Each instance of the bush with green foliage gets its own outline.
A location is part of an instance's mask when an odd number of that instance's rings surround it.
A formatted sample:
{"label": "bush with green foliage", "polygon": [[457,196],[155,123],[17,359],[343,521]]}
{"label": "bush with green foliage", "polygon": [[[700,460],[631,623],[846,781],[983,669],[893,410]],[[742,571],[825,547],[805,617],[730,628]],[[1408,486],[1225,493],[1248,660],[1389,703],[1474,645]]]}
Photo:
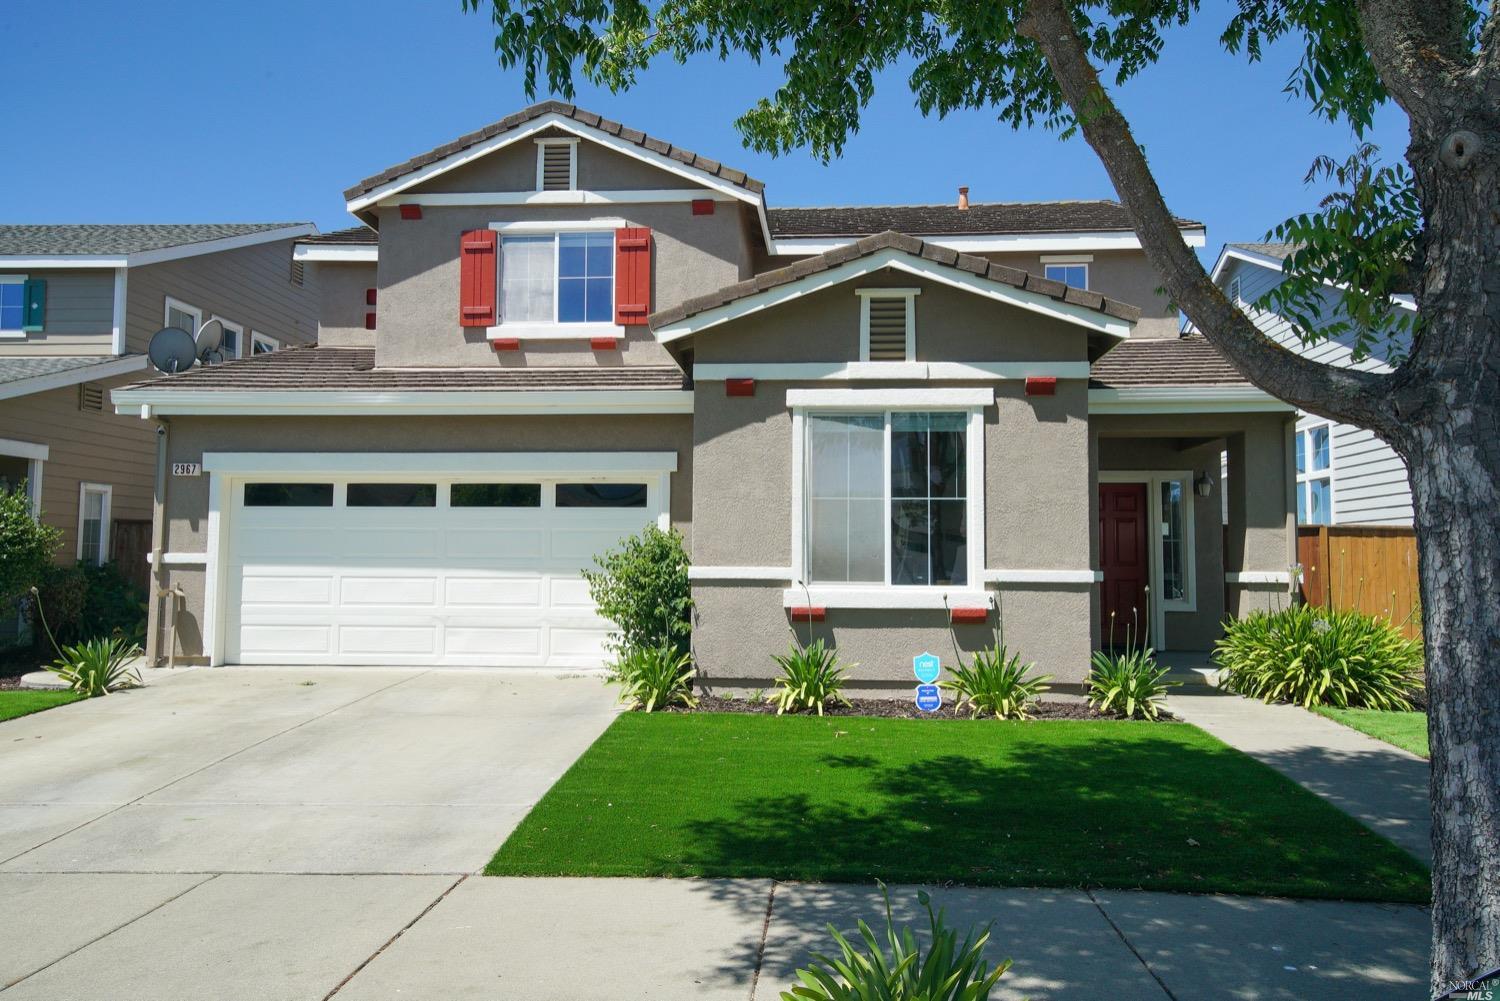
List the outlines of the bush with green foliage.
{"label": "bush with green foliage", "polygon": [[669,645],[682,655],[690,652],[692,602],[688,573],[690,563],[680,534],[675,529],[663,530],[651,524],[638,535],[629,537],[596,559],[598,569],[583,572],[599,614],[616,626],[608,646],[621,654]]}
{"label": "bush with green foliage", "polygon": [[1213,656],[1223,670],[1222,683],[1227,690],[1268,702],[1285,701],[1308,707],[1315,705],[1386,710],[1409,710],[1413,693],[1422,686],[1423,648],[1382,617],[1301,604],[1272,612],[1257,612],[1244,619],[1227,621]]}
{"label": "bush with green foliage", "polygon": [[25,482],[8,491],[0,487],[0,605],[10,609],[14,602],[26,596],[32,587],[39,587],[52,564],[53,557],[60,545],[61,531],[43,523],[33,514],[31,500]]}
{"label": "bush with green foliage", "polygon": [[795,642],[787,655],[772,655],[782,670],[782,675],[775,679],[772,699],[777,705],[777,714],[781,715],[789,710],[798,711],[815,710],[821,717],[828,702],[832,701],[847,706],[851,703],[840,693],[845,681],[845,669],[838,664],[835,649],[826,646],[821,637],[805,647]]}
{"label": "bush with green foliage", "polygon": [[88,636],[117,636],[139,643],[144,638],[147,609],[145,596],[120,570],[117,564],[111,562],[99,565],[80,564],[85,582],[81,618]]}
{"label": "bush with green foliage", "polygon": [[1156,720],[1161,716],[1168,689],[1177,687],[1177,683],[1164,681],[1168,668],[1157,665],[1152,648],[1142,647],[1128,647],[1119,651],[1096,651],[1091,660],[1091,671],[1088,681],[1088,705],[1102,712],[1119,714],[1127,719],[1138,718]]}
{"label": "bush with green foliage", "polygon": [[977,932],[971,926],[960,944],[956,931],[948,927],[943,910],[934,913],[928,892],[918,891],[918,900],[928,915],[929,935],[925,952],[909,925],[896,928],[888,891],[883,881],[879,885],[885,900],[885,931],[879,937],[862,918],[858,923],[858,942],[852,942],[830,924],[828,929],[841,953],[837,960],[815,952],[809,967],[796,971],[800,983],[780,995],[782,1001],[986,1001],[1012,962],[1007,959],[991,969],[983,954],[991,933],[989,924]]}
{"label": "bush with green foliage", "polygon": [[629,649],[621,653],[612,666],[609,682],[621,686],[621,700],[629,703],[631,708],[651,712],[655,709],[681,705],[694,708],[698,703],[691,691],[693,672],[690,654],[679,652],[670,645]]}
{"label": "bush with green foliage", "polygon": [[74,645],[61,647],[59,659],[48,669],[67,684],[70,689],[91,698],[108,694],[121,689],[137,687],[142,683],[140,677],[128,664],[142,653],[140,647],[132,642],[117,637],[99,637]]}
{"label": "bush with green foliage", "polygon": [[967,706],[973,718],[991,714],[998,719],[1026,719],[1031,707],[1050,686],[1045,684],[1051,675],[1026,676],[1035,667],[1034,663],[1022,663],[1019,653],[1012,654],[1002,642],[976,652],[969,663],[960,662],[952,671],[952,679],[940,683],[942,687],[955,692],[957,707]]}

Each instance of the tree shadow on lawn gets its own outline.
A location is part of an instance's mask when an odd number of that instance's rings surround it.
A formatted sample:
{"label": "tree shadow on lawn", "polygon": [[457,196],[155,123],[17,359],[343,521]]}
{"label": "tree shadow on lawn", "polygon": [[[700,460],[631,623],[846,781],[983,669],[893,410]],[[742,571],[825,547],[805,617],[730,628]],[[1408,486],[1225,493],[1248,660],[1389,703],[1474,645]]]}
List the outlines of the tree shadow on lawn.
{"label": "tree shadow on lawn", "polygon": [[[1230,749],[1145,735],[1126,741],[1100,739],[1061,745],[1017,738],[999,755],[940,754],[903,767],[861,754],[831,754],[816,759],[838,777],[833,783],[808,782],[803,790],[734,800],[730,811],[684,822],[687,844],[658,871],[673,875],[734,876],[833,882],[914,882],[1004,886],[1096,887],[1418,902],[1428,899],[1428,874],[1413,858],[1285,778]],[[717,778],[710,770],[701,779],[710,788]]]}

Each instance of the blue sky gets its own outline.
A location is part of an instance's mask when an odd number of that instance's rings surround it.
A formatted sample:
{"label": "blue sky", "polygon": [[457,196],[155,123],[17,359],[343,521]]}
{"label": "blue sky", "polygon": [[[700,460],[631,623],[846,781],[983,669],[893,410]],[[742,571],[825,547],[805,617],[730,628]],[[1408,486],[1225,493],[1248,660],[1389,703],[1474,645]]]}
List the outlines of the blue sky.
{"label": "blue sky", "polygon": [[[5,77],[13,119],[9,154],[0,160],[0,222],[137,222],[311,220],[325,231],[350,224],[339,192],[361,178],[527,105],[519,72],[503,72],[494,61],[488,17],[462,14],[458,0],[219,0],[207,3],[12,0],[0,5],[0,37],[27,41],[8,50]],[[1064,142],[1042,130],[1016,133],[978,112],[925,120],[915,108],[903,74],[889,73],[843,159],[824,167],[803,151],[776,160],[744,149],[731,121],[777,83],[777,67],[701,58],[681,67],[668,61],[648,71],[638,88],[621,96],[581,87],[576,103],[745,170],[765,181],[770,205],[948,202],[965,183],[976,201],[1115,197],[1101,166],[1080,138]],[[1171,36],[1163,62],[1120,94],[1174,211],[1209,224],[1209,255],[1224,241],[1259,240],[1270,225],[1317,202],[1301,181],[1314,155],[1346,155],[1353,143],[1347,129],[1317,121],[1281,90],[1297,52],[1283,44],[1257,67],[1222,51],[1216,38],[1230,14],[1227,2],[1206,0],[1197,23]],[[1392,157],[1405,149],[1405,119],[1393,107],[1381,114],[1372,138]]]}

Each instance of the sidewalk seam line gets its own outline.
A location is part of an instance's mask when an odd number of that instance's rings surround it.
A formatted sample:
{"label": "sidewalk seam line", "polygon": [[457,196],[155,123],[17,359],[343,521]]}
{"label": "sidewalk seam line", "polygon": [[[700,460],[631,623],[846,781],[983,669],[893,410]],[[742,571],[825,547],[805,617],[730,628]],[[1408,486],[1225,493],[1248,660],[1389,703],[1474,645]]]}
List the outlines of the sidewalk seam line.
{"label": "sidewalk seam line", "polygon": [[213,873],[135,916],[104,932],[40,967],[15,980],[0,986],[0,992],[6,991],[63,961],[162,908],[194,890],[217,878],[219,874]]}
{"label": "sidewalk seam line", "polygon": [[410,677],[401,679],[279,731],[229,753],[192,771],[171,780],[107,811],[7,858],[0,859],[0,865],[6,865],[57,840],[61,839],[135,804],[148,797],[256,747],[357,703],[405,683],[419,678],[430,672],[423,671]]}
{"label": "sidewalk seam line", "polygon": [[324,996],[323,1001],[328,1001],[341,991],[348,983],[401,937],[407,931],[434,909],[439,904],[455,889],[470,876],[466,874],[461,876],[446,888],[417,915],[403,926],[374,952],[360,963],[329,992]]}
{"label": "sidewalk seam line", "polygon": [[1093,890],[1085,889],[1085,893],[1101,915],[1115,932],[1117,936],[1126,947],[1163,991],[1170,1001],[1180,1001],[1146,960],[1135,947],[1094,895]]}
{"label": "sidewalk seam line", "polygon": [[776,891],[778,884],[777,880],[772,880],[769,892],[759,941],[756,952],[755,964],[751,980],[749,1001],[755,1001],[767,943],[769,930],[772,919]]}

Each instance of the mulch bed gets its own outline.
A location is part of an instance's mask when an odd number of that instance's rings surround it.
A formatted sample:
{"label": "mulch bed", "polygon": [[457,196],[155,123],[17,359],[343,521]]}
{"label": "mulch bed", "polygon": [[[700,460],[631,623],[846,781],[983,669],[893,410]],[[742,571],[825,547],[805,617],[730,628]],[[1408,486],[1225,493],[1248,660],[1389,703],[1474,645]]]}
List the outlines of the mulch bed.
{"label": "mulch bed", "polygon": [[[825,707],[824,715],[832,717],[862,716],[883,718],[969,720],[971,716],[967,710],[957,712],[951,703],[945,704],[936,712],[924,712],[917,709],[910,699],[851,698],[849,707],[833,703]],[[753,703],[747,699],[700,694],[697,709],[675,707],[665,711],[683,713],[729,713],[775,715],[777,706],[768,699]],[[1029,718],[1049,720],[1121,720],[1120,715],[1099,713],[1082,702],[1042,701],[1033,705]],[[817,715],[809,710],[786,715]],[[1171,719],[1163,713],[1163,720]]]}

